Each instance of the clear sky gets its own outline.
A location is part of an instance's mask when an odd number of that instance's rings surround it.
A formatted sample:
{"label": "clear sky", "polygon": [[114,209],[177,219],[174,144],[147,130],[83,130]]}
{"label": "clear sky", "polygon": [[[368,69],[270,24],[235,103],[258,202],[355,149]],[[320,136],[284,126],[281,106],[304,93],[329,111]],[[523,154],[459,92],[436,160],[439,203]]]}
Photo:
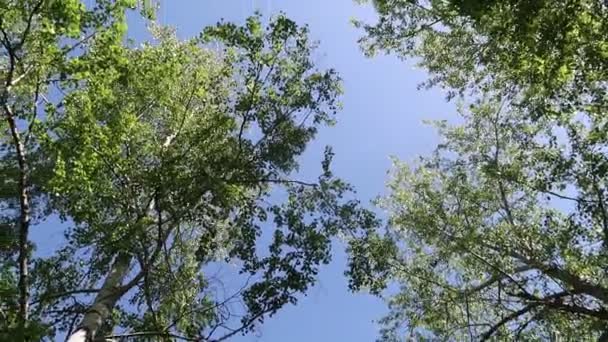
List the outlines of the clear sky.
{"label": "clear sky", "polygon": [[[413,69],[413,64],[400,61],[392,57],[381,56],[370,59],[363,56],[356,41],[362,33],[349,22],[352,17],[374,21],[373,9],[369,6],[361,6],[349,0],[162,0],[159,21],[176,27],[179,36],[184,38],[195,35],[205,26],[213,24],[223,18],[228,21],[241,22],[257,10],[266,16],[282,11],[300,24],[308,24],[313,38],[321,42],[316,57],[319,66],[336,68],[344,80],[343,110],[338,114],[338,125],[321,131],[319,136],[302,158],[302,176],[316,177],[324,145],[332,145],[336,154],[334,161],[334,173],[356,186],[360,199],[365,203],[384,192],[391,155],[410,161],[418,155],[428,153],[437,144],[437,136],[432,127],[423,124],[422,119],[455,118],[454,106],[446,104],[443,94],[438,91],[417,91],[416,86],[426,77],[423,71]],[[239,342],[257,341],[274,342],[348,341],[353,342],[374,341],[377,337],[378,327],[374,320],[380,319],[386,311],[385,303],[379,299],[365,294],[353,294],[348,291],[344,271],[347,259],[339,247],[331,264],[323,268],[317,285],[295,306],[287,307],[265,322],[257,334],[235,338]],[[144,28],[131,24],[129,36],[137,40],[145,35]],[[34,232],[34,239],[56,238],[60,233],[48,231]],[[39,243],[38,253],[45,254],[45,243]]]}

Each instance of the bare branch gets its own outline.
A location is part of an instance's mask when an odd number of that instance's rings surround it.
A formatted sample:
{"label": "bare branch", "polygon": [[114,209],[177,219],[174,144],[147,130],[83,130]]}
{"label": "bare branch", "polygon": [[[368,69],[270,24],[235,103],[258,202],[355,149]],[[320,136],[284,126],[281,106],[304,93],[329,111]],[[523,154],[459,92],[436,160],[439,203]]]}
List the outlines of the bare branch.
{"label": "bare branch", "polygon": [[596,180],[594,178],[593,183],[593,188],[598,198],[598,208],[600,213],[604,237],[604,242],[603,240],[604,248],[608,248],[608,215],[604,207],[604,199],[601,191]]}
{"label": "bare branch", "polygon": [[540,303],[532,303],[519,310],[512,313],[508,315],[502,319],[483,334],[481,335],[480,340],[485,341],[491,338],[494,333],[503,326],[509,322],[529,312],[534,309],[540,305]]}
{"label": "bare branch", "polygon": [[74,295],[79,294],[90,294],[97,293],[102,289],[77,289],[79,290],[74,290],[57,293],[49,294],[45,294],[41,296],[36,300],[31,302],[33,303],[30,304],[37,304],[44,301],[51,299],[56,299],[60,298]]}
{"label": "bare branch", "polygon": [[[481,291],[486,288],[503,279],[508,278],[502,273],[498,274],[496,274],[492,276],[488,279],[477,286],[474,287],[470,289],[465,290],[466,293],[473,293]],[[518,267],[514,269],[511,273],[515,274],[531,270],[535,269],[534,268],[530,266],[526,265],[524,266]]]}
{"label": "bare branch", "polygon": [[511,250],[510,255],[520,260],[528,265],[532,266],[552,277],[562,281],[573,289],[573,292],[578,292],[587,294],[605,303],[608,303],[608,289],[605,288],[599,285],[594,284],[582,279],[568,271],[555,266],[546,265],[540,262],[533,260]]}
{"label": "bare branch", "polygon": [[266,183],[289,184],[297,184],[305,186],[313,187],[317,187],[319,185],[318,184],[302,181],[297,180],[281,179],[277,179],[265,178],[265,179],[243,180],[229,180],[232,182],[246,184]]}

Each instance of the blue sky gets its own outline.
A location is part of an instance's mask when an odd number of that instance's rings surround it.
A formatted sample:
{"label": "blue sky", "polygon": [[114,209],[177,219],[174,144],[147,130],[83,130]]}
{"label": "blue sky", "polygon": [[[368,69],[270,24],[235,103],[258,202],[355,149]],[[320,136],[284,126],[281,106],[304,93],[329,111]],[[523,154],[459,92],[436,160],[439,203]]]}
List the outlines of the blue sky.
{"label": "blue sky", "polygon": [[[315,177],[325,144],[333,146],[335,154],[334,167],[335,173],[355,186],[361,199],[364,203],[383,193],[390,163],[389,156],[410,160],[433,149],[437,142],[437,136],[432,127],[421,123],[426,119],[447,119],[455,117],[454,106],[447,104],[439,91],[417,91],[416,86],[426,77],[423,71],[414,69],[412,63],[400,61],[393,57],[381,56],[370,59],[363,56],[356,42],[362,33],[351,25],[350,18],[375,20],[372,6],[361,6],[349,0],[163,0],[158,18],[161,23],[175,26],[180,37],[186,38],[197,34],[205,26],[213,24],[223,18],[229,21],[241,22],[258,9],[265,17],[282,11],[301,24],[308,24],[313,38],[321,42],[316,57],[318,66],[336,68],[344,80],[343,110],[338,114],[338,125],[321,131],[319,136],[302,157],[302,177]],[[347,281],[343,275],[347,258],[339,247],[331,264],[323,268],[317,285],[295,306],[287,307],[265,322],[256,334],[235,338],[237,342],[260,341],[276,342],[375,341],[379,326],[374,322],[386,312],[385,304],[379,299],[365,294],[351,294],[347,288]],[[130,25],[130,37],[138,40],[145,35],[145,29],[139,25]],[[61,234],[50,231],[33,233],[37,239],[55,238]],[[39,253],[45,254],[45,243],[39,243]]]}

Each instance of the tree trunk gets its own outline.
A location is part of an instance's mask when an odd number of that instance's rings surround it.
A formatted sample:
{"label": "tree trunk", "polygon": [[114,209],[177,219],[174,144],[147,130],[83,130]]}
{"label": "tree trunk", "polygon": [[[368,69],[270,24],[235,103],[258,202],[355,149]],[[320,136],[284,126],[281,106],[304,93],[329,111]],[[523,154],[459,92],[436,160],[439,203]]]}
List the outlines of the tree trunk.
{"label": "tree trunk", "polygon": [[[19,274],[18,286],[19,292],[19,329],[22,339],[25,340],[25,329],[28,319],[29,307],[29,279],[28,270],[29,260],[28,239],[31,216],[30,200],[29,193],[29,172],[28,168],[25,148],[12,110],[8,104],[9,90],[12,83],[12,75],[7,80],[6,88],[1,100],[4,113],[12,137],[17,159],[19,173],[18,180],[18,185],[20,209],[19,228],[19,252],[18,256]],[[11,58],[11,63],[14,63],[13,58]],[[11,68],[11,74],[13,69]]]}
{"label": "tree trunk", "polygon": [[120,298],[128,291],[129,287],[121,286],[128,273],[132,257],[125,253],[119,253],[116,257],[110,271],[103,284],[92,305],[82,319],[77,330],[70,336],[67,342],[82,342],[93,341],[97,332],[99,331],[105,321],[110,315],[114,307]]}

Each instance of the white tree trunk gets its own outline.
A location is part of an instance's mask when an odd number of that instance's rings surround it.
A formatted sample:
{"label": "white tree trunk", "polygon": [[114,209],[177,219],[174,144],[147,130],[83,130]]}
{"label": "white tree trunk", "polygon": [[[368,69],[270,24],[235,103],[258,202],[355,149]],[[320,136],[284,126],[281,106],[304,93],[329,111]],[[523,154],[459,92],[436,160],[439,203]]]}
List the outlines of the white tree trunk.
{"label": "white tree trunk", "polygon": [[94,340],[96,334],[102,326],[103,322],[108,318],[117,302],[128,289],[123,288],[122,284],[128,273],[132,257],[125,253],[119,253],[115,259],[111,269],[93,303],[82,319],[77,330],[71,334],[67,342],[86,342]]}

